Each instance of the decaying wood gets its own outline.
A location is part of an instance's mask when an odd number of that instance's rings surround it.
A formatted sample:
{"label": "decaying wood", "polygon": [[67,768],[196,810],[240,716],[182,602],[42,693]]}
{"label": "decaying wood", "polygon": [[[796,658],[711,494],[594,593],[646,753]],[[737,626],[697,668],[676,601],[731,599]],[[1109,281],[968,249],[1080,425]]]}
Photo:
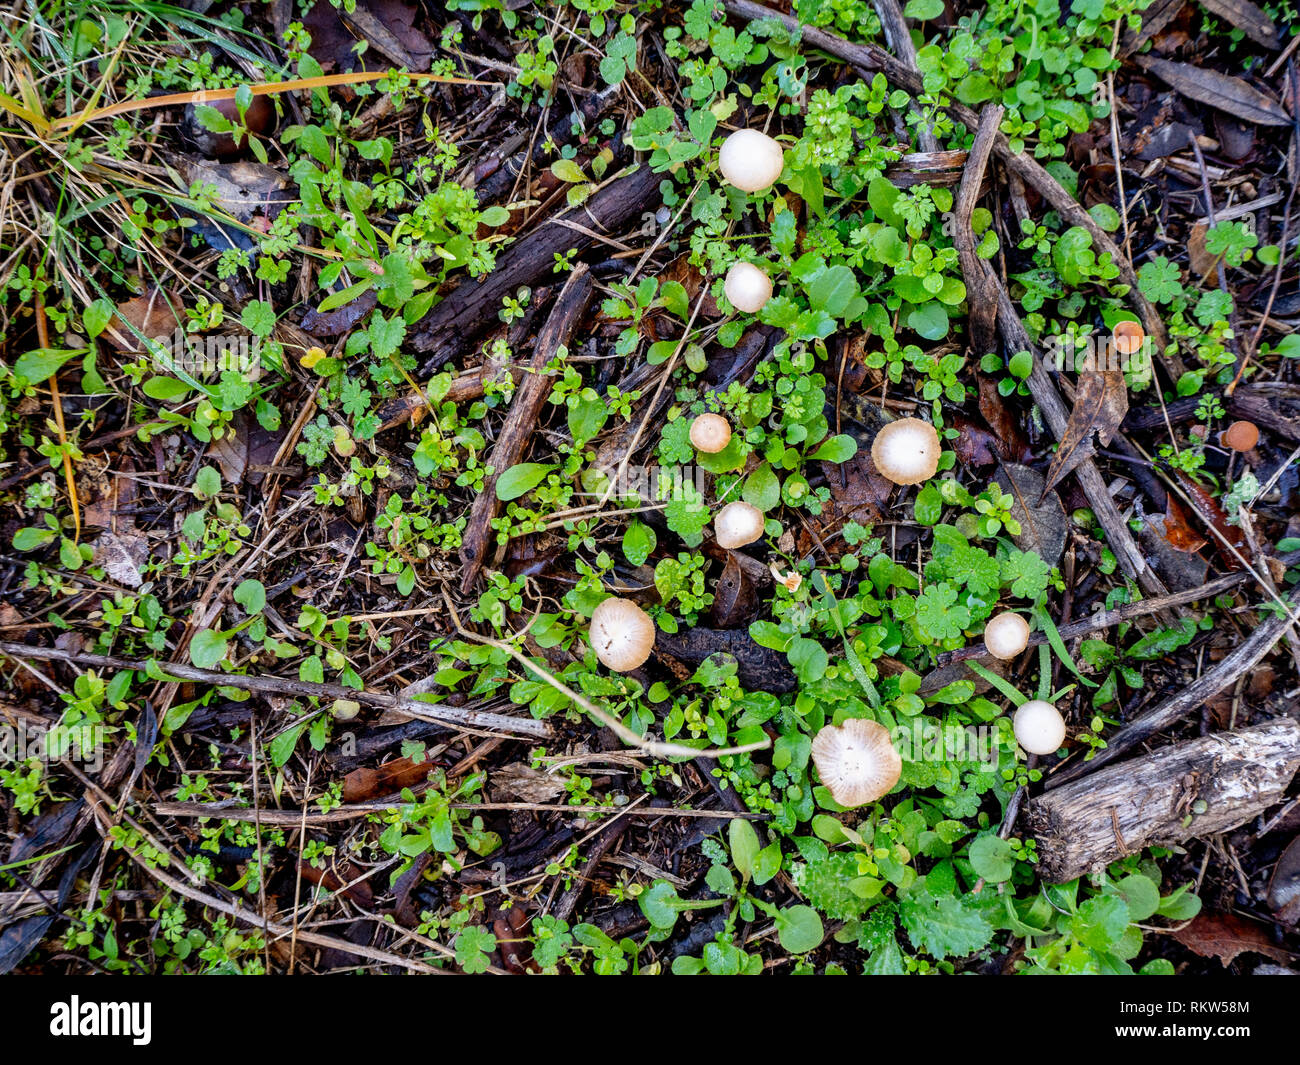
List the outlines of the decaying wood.
{"label": "decaying wood", "polygon": [[979,356],[994,350],[997,307],[996,291],[976,251],[976,244],[972,228],[972,217],[980,192],[992,147],[1005,109],[1000,105],[988,103],[981,111],[977,131],[958,190],[954,205],[955,227],[953,237],[967,290],[967,303],[969,310],[970,347],[973,354]]}
{"label": "decaying wood", "polygon": [[[434,720],[455,727],[490,730],[537,737],[550,736],[550,728],[543,722],[460,707],[455,707],[376,692],[360,691],[340,685],[314,683],[292,678],[237,674],[199,668],[176,662],[158,662],[158,667],[170,677],[186,681],[268,694],[351,701],[380,708],[399,710],[411,717]],[[116,657],[69,652],[61,649],[0,641],[0,653],[19,660],[55,661],[101,670],[132,670],[146,672],[149,663]]]}
{"label": "decaying wood", "polygon": [[730,655],[737,661],[737,677],[745,688],[784,695],[798,689],[797,679],[783,654],[756,643],[746,629],[729,630],[694,627],[675,634],[657,633],[654,651],[693,665],[698,665],[714,654]]}
{"label": "decaying wood", "polygon": [[1147,847],[1173,844],[1230,830],[1258,815],[1280,799],[1300,764],[1300,723],[1284,717],[1259,726],[1194,739],[1108,769],[1029,801],[1025,817],[1037,841],[1038,873],[1045,881],[1069,881]]}
{"label": "decaying wood", "polygon": [[1234,683],[1258,664],[1300,614],[1300,588],[1293,591],[1290,599],[1291,609],[1289,615],[1276,615],[1263,622],[1214,667],[1175,695],[1135,720],[1109,739],[1106,748],[1098,753],[1091,762],[1081,762],[1058,773],[1047,786],[1053,788],[1084,775],[1113,760],[1132,747],[1175,723]]}
{"label": "decaying wood", "polygon": [[[495,269],[481,281],[464,280],[419,322],[408,344],[413,351],[433,354],[420,371],[425,374],[463,351],[474,338],[495,321],[506,296],[512,296],[520,286],[529,285],[550,274],[555,265],[555,256],[576,248],[580,254],[597,240],[593,233],[617,232],[654,202],[662,177],[643,165],[630,174],[611,181],[585,203],[548,221],[507,249],[497,259]],[[590,233],[568,227],[564,221],[578,223]]]}
{"label": "decaying wood", "polygon": [[[1142,293],[1132,265],[1111,238],[1072,195],[1029,155],[1013,151],[1005,135],[997,133],[992,150],[1010,171],[1031,187],[1072,226],[1080,226],[1088,231],[1098,254],[1109,254],[1120,272],[1120,279],[1130,287],[1129,297],[1168,374],[1175,381],[1187,370],[1177,353],[1163,354],[1168,342],[1168,335],[1158,311]],[[834,56],[866,73],[882,72],[889,82],[913,94],[924,92],[921,75],[879,45],[853,43],[823,29],[800,24],[797,19],[750,0],[723,0],[724,8],[734,16],[750,21],[770,19],[801,35],[804,43]],[[944,106],[945,112],[971,130],[978,130],[979,120],[973,109],[954,101]]]}
{"label": "decaying wood", "polygon": [[586,265],[579,262],[571,272],[536,340],[528,371],[514,397],[502,429],[493,447],[490,460],[494,472],[485,480],[484,489],[475,499],[465,530],[460,554],[463,564],[461,591],[467,594],[479,573],[492,535],[491,522],[498,512],[499,504],[495,490],[496,483],[502,473],[520,460],[537,426],[538,419],[550,393],[554,381],[543,372],[560,347],[567,344],[575,331],[592,295],[593,283]]}

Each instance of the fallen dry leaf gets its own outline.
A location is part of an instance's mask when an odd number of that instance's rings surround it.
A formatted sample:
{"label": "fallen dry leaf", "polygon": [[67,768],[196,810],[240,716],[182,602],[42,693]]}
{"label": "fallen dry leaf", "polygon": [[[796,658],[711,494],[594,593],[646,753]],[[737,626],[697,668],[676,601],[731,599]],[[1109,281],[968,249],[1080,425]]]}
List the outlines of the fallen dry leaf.
{"label": "fallen dry leaf", "polygon": [[1167,497],[1167,505],[1164,526],[1165,538],[1177,550],[1185,552],[1196,552],[1207,543],[1189,524],[1189,515],[1185,509],[1172,494]]}
{"label": "fallen dry leaf", "polygon": [[1128,410],[1128,394],[1123,373],[1117,370],[1090,370],[1080,373],[1073,408],[1063,436],[1046,478],[1044,494],[1052,489],[1081,463],[1094,454],[1096,449],[1094,438],[1104,446],[1109,443]]}
{"label": "fallen dry leaf", "polygon": [[1068,535],[1068,524],[1064,507],[1058,495],[1045,489],[1043,476],[1032,468],[1008,462],[995,478],[1001,489],[1015,498],[1010,514],[1021,525],[1021,532],[1012,538],[1020,549],[1037,553],[1050,565],[1055,565],[1063,554]]}
{"label": "fallen dry leaf", "polygon": [[183,306],[179,296],[172,292],[152,291],[119,304],[115,315],[104,332],[104,338],[123,352],[138,352],[145,349],[137,333],[149,339],[171,336],[182,325],[178,313]]}
{"label": "fallen dry leaf", "polygon": [[1270,938],[1264,925],[1249,921],[1232,914],[1202,914],[1185,927],[1173,930],[1170,934],[1186,948],[1203,957],[1217,957],[1225,967],[1239,955],[1248,952],[1258,953],[1279,962],[1291,960],[1289,952],[1275,945]]}
{"label": "fallen dry leaf", "polygon": [[757,616],[759,604],[753,583],[739,562],[735,552],[728,551],[723,571],[714,588],[714,600],[710,614],[711,624],[720,629],[734,629],[745,626]]}
{"label": "fallen dry leaf", "polygon": [[1242,79],[1208,69],[1148,56],[1136,56],[1135,60],[1146,69],[1155,74],[1182,95],[1227,113],[1239,119],[1260,125],[1291,126],[1291,118],[1280,104]]}

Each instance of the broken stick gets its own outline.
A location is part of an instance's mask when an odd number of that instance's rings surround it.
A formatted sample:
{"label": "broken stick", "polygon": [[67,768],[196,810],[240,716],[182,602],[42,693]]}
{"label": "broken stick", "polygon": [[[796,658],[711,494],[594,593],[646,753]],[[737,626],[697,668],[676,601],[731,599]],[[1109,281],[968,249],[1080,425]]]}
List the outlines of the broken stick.
{"label": "broken stick", "polygon": [[1102,771],[1029,802],[1026,819],[1037,841],[1038,873],[1045,881],[1057,883],[1072,880],[1147,847],[1173,844],[1230,830],[1243,824],[1281,799],[1300,762],[1300,724],[1287,717],[1253,727],[1194,739]]}
{"label": "broken stick", "polygon": [[535,342],[534,353],[527,372],[512,401],[503,427],[493,447],[490,462],[493,472],[485,481],[483,490],[474,501],[464,534],[460,555],[464,565],[461,586],[463,595],[469,592],[483,564],[488,546],[493,539],[492,521],[500,508],[495,486],[502,473],[520,460],[537,428],[538,420],[552,388],[553,379],[545,374],[545,369],[560,347],[568,343],[585,311],[593,291],[593,284],[586,264],[578,263],[571,272]]}

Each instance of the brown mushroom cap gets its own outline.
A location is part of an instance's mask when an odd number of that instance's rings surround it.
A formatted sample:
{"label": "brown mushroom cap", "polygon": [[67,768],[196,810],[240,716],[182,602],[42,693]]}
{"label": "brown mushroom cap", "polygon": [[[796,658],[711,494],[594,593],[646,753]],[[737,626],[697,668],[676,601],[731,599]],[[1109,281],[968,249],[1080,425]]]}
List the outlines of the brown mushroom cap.
{"label": "brown mushroom cap", "polygon": [[828,725],[819,731],[811,746],[812,757],[823,782],[830,791],[836,803],[847,808],[857,807],[876,800],[889,793],[899,780],[902,763],[900,755],[893,745],[888,729],[876,722],[852,717],[839,726]]}
{"label": "brown mushroom cap", "polygon": [[991,618],[986,624],[983,635],[986,649],[991,656],[1003,660],[1012,660],[1024,651],[1028,644],[1029,626],[1025,618],[1018,614],[1010,611],[1004,611]]}
{"label": "brown mushroom cap", "polygon": [[1257,445],[1259,438],[1259,430],[1255,423],[1243,420],[1232,422],[1220,435],[1220,442],[1233,450],[1240,452],[1246,452],[1251,450]]}
{"label": "brown mushroom cap", "polygon": [[768,275],[760,268],[751,263],[742,260],[732,264],[724,278],[724,294],[736,310],[745,313],[758,313],[771,297],[773,289],[772,283]]}
{"label": "brown mushroom cap", "polygon": [[1017,742],[1028,753],[1042,755],[1054,754],[1065,741],[1066,728],[1062,716],[1053,704],[1042,700],[1032,700],[1024,703],[1016,710],[1013,720],[1013,729]]}
{"label": "brown mushroom cap", "polygon": [[890,423],[880,430],[873,441],[871,451],[873,463],[879,473],[894,484],[909,485],[920,483],[935,475],[941,451],[938,435],[933,425],[918,418],[902,418]]}
{"label": "brown mushroom cap", "polygon": [[1112,340],[1116,351],[1121,355],[1130,356],[1138,352],[1141,348],[1144,342],[1146,334],[1143,328],[1138,322],[1130,320],[1122,320],[1115,323],[1112,333]]}
{"label": "brown mushroom cap", "polygon": [[740,129],[727,136],[719,152],[719,167],[725,180],[745,192],[753,193],[767,189],[779,178],[783,169],[783,150],[777,141],[758,130]]}
{"label": "brown mushroom cap", "polygon": [[602,601],[593,611],[589,631],[590,642],[599,660],[609,668],[618,672],[628,672],[643,664],[649,656],[655,641],[655,628],[652,619],[635,603],[624,598],[612,597]]}
{"label": "brown mushroom cap", "polygon": [[759,509],[746,502],[736,501],[726,505],[715,515],[714,524],[715,540],[720,547],[727,549],[734,549],[756,541],[762,537],[764,528],[764,515]]}
{"label": "brown mushroom cap", "polygon": [[715,454],[725,450],[731,440],[732,432],[729,422],[723,417],[715,413],[704,413],[694,418],[689,431],[690,443],[699,451],[708,454]]}

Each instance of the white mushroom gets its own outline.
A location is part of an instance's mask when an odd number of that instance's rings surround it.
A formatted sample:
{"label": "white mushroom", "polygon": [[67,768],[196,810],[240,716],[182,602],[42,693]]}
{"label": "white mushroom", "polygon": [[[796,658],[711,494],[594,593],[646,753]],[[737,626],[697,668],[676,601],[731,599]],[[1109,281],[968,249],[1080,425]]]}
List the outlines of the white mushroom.
{"label": "white mushroom", "polygon": [[827,726],[820,730],[811,745],[812,757],[821,778],[837,804],[847,808],[857,807],[876,800],[889,793],[900,778],[902,764],[900,755],[893,745],[888,729],[878,723],[858,718],[845,720],[842,726]]}
{"label": "white mushroom", "polygon": [[629,672],[647,661],[655,641],[655,629],[653,621],[638,605],[627,599],[612,597],[602,601],[593,611],[589,632],[590,642],[599,660],[609,668],[618,672]]}
{"label": "white mushroom", "polygon": [[888,424],[878,432],[873,442],[871,451],[873,463],[880,474],[893,483],[900,485],[913,485],[929,479],[936,473],[940,452],[939,437],[933,425],[918,418],[902,418]]}
{"label": "white mushroom", "polygon": [[771,280],[762,269],[746,261],[737,261],[729,268],[724,280],[724,293],[735,309],[743,313],[758,313],[771,297],[773,289]]}
{"label": "white mushroom", "polygon": [[724,179],[741,190],[750,193],[763,191],[776,182],[783,169],[783,150],[778,142],[758,130],[740,129],[729,135],[719,151],[719,166]]}
{"label": "white mushroom", "polygon": [[730,425],[725,418],[715,413],[704,413],[694,418],[689,431],[689,438],[692,445],[700,452],[708,454],[715,454],[725,450],[731,440],[732,432]]}
{"label": "white mushroom", "polygon": [[1016,710],[1013,720],[1013,729],[1016,740],[1025,751],[1032,754],[1045,755],[1055,753],[1063,744],[1066,732],[1064,720],[1058,710],[1050,703],[1043,700],[1032,700],[1024,703]]}
{"label": "white mushroom", "polygon": [[714,517],[714,528],[715,540],[720,547],[727,549],[734,549],[756,541],[763,535],[765,518],[762,511],[748,503],[741,501],[736,501],[725,505]]}
{"label": "white mushroom", "polygon": [[985,647],[990,655],[1001,660],[1012,660],[1026,649],[1030,632],[1028,622],[1020,615],[1010,611],[1004,611],[991,618],[986,624],[984,632]]}

